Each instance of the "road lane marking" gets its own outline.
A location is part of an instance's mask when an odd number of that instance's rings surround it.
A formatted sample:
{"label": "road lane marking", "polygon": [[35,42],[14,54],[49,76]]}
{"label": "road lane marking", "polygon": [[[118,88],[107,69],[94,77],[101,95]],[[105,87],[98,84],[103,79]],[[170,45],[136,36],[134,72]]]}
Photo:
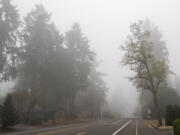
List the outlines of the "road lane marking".
{"label": "road lane marking", "polygon": [[85,132],[81,132],[76,135],[83,135],[87,133]]}
{"label": "road lane marking", "polygon": [[136,122],[136,135],[138,135],[138,119]]}
{"label": "road lane marking", "polygon": [[45,133],[39,133],[36,135],[49,135],[63,132],[75,129],[77,129],[81,128],[86,127],[97,124],[98,123],[95,123],[91,124],[82,126],[69,128],[56,130],[44,132]]}
{"label": "road lane marking", "polygon": [[124,128],[133,121],[131,120],[130,120],[126,123],[120,128],[111,135],[115,135]]}

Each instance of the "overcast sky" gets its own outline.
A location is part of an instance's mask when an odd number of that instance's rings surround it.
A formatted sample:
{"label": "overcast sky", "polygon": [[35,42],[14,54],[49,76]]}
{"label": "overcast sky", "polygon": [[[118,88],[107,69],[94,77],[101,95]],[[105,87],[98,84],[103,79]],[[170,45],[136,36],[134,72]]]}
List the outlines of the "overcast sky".
{"label": "overcast sky", "polygon": [[20,13],[24,15],[32,9],[34,5],[38,3],[42,3],[47,10],[52,14],[52,19],[60,30],[60,31],[64,32],[70,29],[70,28],[74,22],[78,22],[81,26],[83,33],[87,36],[90,41],[91,47],[97,52],[97,56],[99,60],[103,60],[100,66],[101,71],[107,74],[105,80],[109,88],[109,100],[112,96],[117,101],[119,105],[124,104],[128,105],[127,111],[132,111],[137,103],[137,93],[135,89],[131,84],[126,78],[130,73],[127,67],[121,67],[118,62],[121,60],[122,54],[121,50],[118,49],[119,45],[123,44],[129,31],[130,24],[138,20],[147,18],[151,20],[154,24],[158,26],[160,30],[163,34],[169,51],[169,55],[171,67],[172,70],[179,75],[180,75],[180,9],[180,0],[113,0],[13,0],[18,7]]}

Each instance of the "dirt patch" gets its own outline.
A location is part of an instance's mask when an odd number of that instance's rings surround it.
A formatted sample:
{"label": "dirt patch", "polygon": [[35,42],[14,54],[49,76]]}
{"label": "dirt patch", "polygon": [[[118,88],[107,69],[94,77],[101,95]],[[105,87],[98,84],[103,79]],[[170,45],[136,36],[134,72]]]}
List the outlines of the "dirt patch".
{"label": "dirt patch", "polygon": [[148,121],[152,126],[153,127],[160,130],[172,130],[174,128],[171,126],[166,126],[166,124],[163,124],[163,126],[158,126],[158,121],[156,120],[151,120],[149,121]]}

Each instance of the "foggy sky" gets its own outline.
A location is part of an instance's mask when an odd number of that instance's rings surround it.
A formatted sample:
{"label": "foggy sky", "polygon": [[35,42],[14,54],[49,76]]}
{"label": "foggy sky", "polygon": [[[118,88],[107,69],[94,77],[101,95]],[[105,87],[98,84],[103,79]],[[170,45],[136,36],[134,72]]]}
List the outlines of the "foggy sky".
{"label": "foggy sky", "polygon": [[47,10],[52,14],[52,19],[60,30],[63,32],[69,30],[74,22],[78,22],[80,25],[84,34],[89,38],[91,47],[97,52],[98,60],[102,60],[99,70],[107,74],[108,75],[104,78],[110,89],[108,98],[111,102],[112,97],[116,101],[118,109],[124,104],[128,106],[125,110],[130,113],[136,107],[137,103],[137,94],[136,90],[132,85],[132,84],[125,78],[131,74],[127,67],[122,67],[119,63],[122,57],[122,51],[118,49],[120,45],[122,45],[126,39],[126,37],[129,32],[129,28],[130,24],[140,19],[150,19],[154,24],[158,26],[160,30],[163,34],[169,51],[170,56],[169,54],[171,69],[180,76],[180,53],[179,55],[180,47],[180,4],[179,0],[113,0],[13,0],[20,10],[20,14],[24,15],[31,10],[33,6],[38,3],[42,3]]}

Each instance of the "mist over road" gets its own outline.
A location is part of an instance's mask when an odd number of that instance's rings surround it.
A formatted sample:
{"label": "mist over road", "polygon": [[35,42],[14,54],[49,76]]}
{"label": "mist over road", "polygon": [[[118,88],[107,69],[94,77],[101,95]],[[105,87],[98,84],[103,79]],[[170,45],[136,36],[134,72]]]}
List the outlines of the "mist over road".
{"label": "mist over road", "polygon": [[156,130],[149,125],[147,121],[140,119],[117,119],[115,120],[106,120],[94,122],[90,122],[81,124],[77,124],[66,126],[58,127],[54,127],[50,128],[42,129],[31,131],[22,132],[10,134],[7,135],[171,135],[173,134],[172,131],[162,131]]}

